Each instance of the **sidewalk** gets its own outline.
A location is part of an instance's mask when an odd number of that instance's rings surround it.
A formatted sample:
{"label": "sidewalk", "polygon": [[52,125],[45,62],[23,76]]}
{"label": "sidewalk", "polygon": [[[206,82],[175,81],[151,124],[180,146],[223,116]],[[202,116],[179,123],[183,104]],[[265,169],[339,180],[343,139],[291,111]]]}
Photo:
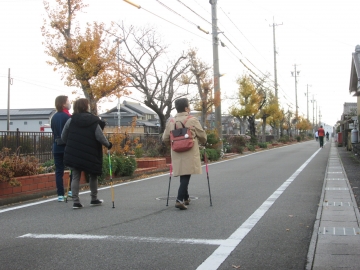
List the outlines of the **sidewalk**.
{"label": "sidewalk", "polygon": [[306,269],[312,269],[316,270],[325,269],[360,269],[360,245],[359,210],[352,190],[343,165],[338,152],[338,149],[332,141],[323,188],[313,232],[308,254],[308,263]]}

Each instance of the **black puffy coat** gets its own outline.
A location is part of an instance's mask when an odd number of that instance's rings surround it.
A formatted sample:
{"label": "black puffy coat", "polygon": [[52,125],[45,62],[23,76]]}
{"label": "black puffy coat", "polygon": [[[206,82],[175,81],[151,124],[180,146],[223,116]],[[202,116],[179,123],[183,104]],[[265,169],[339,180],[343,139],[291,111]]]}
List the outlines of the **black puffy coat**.
{"label": "black puffy coat", "polygon": [[68,131],[68,135],[64,155],[64,165],[93,174],[98,175],[102,175],[102,144],[96,139],[95,132],[99,122],[99,118],[89,113],[79,113],[72,116]]}

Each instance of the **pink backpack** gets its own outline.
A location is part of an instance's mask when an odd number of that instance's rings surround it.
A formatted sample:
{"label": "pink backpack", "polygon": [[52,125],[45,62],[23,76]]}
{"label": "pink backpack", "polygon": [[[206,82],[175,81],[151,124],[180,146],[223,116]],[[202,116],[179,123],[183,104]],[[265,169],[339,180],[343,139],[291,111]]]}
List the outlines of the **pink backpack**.
{"label": "pink backpack", "polygon": [[[183,124],[181,121],[174,121],[174,117],[170,120],[173,124],[175,122],[174,127],[175,125],[175,129],[170,131],[170,141],[172,150],[176,152],[184,152],[189,150],[193,147],[194,143],[194,142],[190,128],[186,128],[185,125],[188,119],[192,118],[193,117],[189,115],[185,120]],[[180,122],[182,126],[181,128],[177,128],[175,124],[179,122]]]}

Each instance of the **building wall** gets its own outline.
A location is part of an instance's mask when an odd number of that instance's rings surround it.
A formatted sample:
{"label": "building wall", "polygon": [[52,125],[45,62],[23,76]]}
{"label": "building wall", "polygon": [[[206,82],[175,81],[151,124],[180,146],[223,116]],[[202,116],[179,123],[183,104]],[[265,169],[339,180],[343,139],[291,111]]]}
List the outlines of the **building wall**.
{"label": "building wall", "polygon": [[[51,124],[49,118],[43,118],[45,119],[41,119],[21,120],[11,120],[10,118],[10,131],[16,131],[18,127],[19,131],[39,132],[40,130],[41,125],[47,124]],[[0,120],[0,131],[7,131],[7,120]]]}

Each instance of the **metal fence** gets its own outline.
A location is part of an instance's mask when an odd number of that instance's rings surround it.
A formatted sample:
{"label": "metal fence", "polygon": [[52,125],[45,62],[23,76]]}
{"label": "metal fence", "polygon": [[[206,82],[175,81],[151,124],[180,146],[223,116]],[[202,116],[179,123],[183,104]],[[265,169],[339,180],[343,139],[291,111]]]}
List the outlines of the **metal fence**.
{"label": "metal fence", "polygon": [[37,158],[42,163],[52,159],[52,146],[53,138],[51,132],[31,132],[9,131],[0,131],[0,151],[4,148],[10,148],[10,154],[16,154],[22,156],[33,156]]}
{"label": "metal fence", "polygon": [[[0,131],[0,152],[4,147],[10,149],[10,154],[16,154],[22,156],[33,156],[37,158],[42,163],[47,161],[53,159],[52,148],[53,141],[53,137],[51,132],[31,132],[9,131]],[[137,137],[142,146],[143,149],[147,149],[157,144],[161,145],[161,135],[154,133],[127,133],[127,139],[135,140]],[[106,133],[105,135],[110,141],[114,133]]]}

